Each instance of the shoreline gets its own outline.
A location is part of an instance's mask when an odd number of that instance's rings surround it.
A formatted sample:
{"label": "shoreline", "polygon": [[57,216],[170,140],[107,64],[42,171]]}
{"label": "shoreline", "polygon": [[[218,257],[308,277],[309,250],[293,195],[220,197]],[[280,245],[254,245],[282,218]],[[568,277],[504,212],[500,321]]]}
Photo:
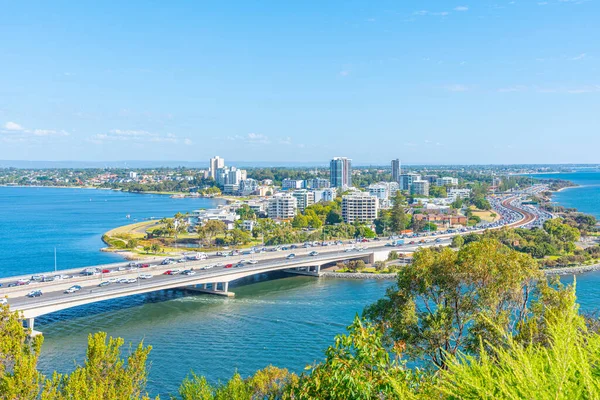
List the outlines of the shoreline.
{"label": "shoreline", "polygon": [[600,269],[600,264],[594,264],[590,265],[581,265],[570,267],[555,268],[551,268],[542,269],[545,275],[555,276],[556,275],[560,276],[569,275],[577,275],[590,272],[599,271]]}

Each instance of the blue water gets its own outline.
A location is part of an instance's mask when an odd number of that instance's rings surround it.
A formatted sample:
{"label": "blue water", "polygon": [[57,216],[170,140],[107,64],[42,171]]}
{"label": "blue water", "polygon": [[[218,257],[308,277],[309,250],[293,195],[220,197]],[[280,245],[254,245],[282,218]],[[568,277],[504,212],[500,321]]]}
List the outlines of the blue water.
{"label": "blue water", "polygon": [[[43,332],[45,339],[39,365],[44,373],[71,371],[76,362],[83,363],[88,333],[103,331],[135,344],[142,340],[153,347],[150,357],[151,367],[148,389],[152,395],[175,393],[182,380],[192,370],[214,382],[227,379],[237,370],[245,377],[270,364],[301,373],[305,366],[323,358],[323,350],[332,343],[334,335],[344,332],[356,314],[381,297],[391,282],[324,279],[297,276],[292,278],[281,273],[253,277],[229,286],[237,295],[231,299],[202,295],[192,295],[179,291],[168,291],[124,298],[76,308],[42,317],[36,320],[36,328]],[[53,248],[57,246],[59,269],[120,260],[117,256],[100,252],[102,234],[115,227],[144,218],[170,216],[177,212],[215,206],[213,201],[204,199],[171,199],[167,196],[131,194],[109,191],[70,189],[0,187],[0,276],[48,271],[53,268]]]}
{"label": "blue water", "polygon": [[[119,255],[97,251],[104,245],[101,239],[102,234],[113,228],[153,217],[158,218],[172,216],[179,211],[184,212],[202,208],[211,208],[224,201],[202,198],[173,199],[166,195],[137,194],[106,190],[80,189],[4,187],[0,187],[0,269],[0,276],[10,276],[19,273],[30,273],[48,271],[54,269],[54,250],[56,246],[58,268],[62,269],[118,261],[122,259]],[[125,218],[129,213],[130,219]]]}
{"label": "blue water", "polygon": [[540,179],[549,178],[561,179],[571,181],[579,186],[569,188],[553,194],[553,201],[563,206],[570,208],[575,208],[582,212],[593,215],[600,220],[600,171],[594,170],[584,171],[571,173],[549,174],[531,175]]}
{"label": "blue water", "polygon": [[[44,333],[45,340],[39,364],[44,373],[72,371],[74,363],[84,361],[87,334],[101,330],[132,343],[142,340],[153,347],[150,357],[151,369],[148,389],[153,395],[175,393],[181,380],[192,370],[214,381],[227,379],[237,369],[244,377],[270,364],[301,372],[305,366],[323,358],[323,350],[333,342],[334,335],[345,331],[356,313],[383,296],[390,281],[364,281],[287,277],[282,273],[248,279],[230,287],[237,297],[230,299],[168,291],[99,303],[48,315],[37,320],[36,327]],[[59,264],[62,268],[114,261],[116,256],[97,251],[104,246],[100,239],[103,232],[126,223],[151,217],[170,216],[177,212],[212,206],[211,200],[202,199],[171,199],[167,196],[130,194],[110,191],[68,189],[0,188],[0,276],[49,270],[53,267],[53,248],[57,245]],[[600,216],[600,173],[559,175],[584,186],[564,191],[555,196],[557,202]],[[583,311],[597,310],[600,305],[600,271],[577,276],[577,292]]]}

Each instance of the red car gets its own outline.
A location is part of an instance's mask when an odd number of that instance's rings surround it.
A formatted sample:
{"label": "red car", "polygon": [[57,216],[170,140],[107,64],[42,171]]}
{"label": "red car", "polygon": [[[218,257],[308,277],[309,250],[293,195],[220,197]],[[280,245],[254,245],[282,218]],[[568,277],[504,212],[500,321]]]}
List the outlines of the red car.
{"label": "red car", "polygon": [[223,267],[225,268],[232,268],[233,266],[233,264],[228,264]]}
{"label": "red car", "polygon": [[170,270],[165,271],[163,274],[166,275],[172,275],[172,271]]}
{"label": "red car", "polygon": [[147,264],[141,264],[141,266],[139,267],[143,268],[147,268],[151,265]]}
{"label": "red car", "polygon": [[112,272],[112,271],[108,269],[104,269],[103,268],[102,273],[108,273]]}

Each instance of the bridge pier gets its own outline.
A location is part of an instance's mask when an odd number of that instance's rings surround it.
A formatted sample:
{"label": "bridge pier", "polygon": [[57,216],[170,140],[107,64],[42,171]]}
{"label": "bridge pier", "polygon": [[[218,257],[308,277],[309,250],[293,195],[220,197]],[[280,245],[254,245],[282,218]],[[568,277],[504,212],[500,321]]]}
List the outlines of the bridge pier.
{"label": "bridge pier", "polygon": [[228,291],[228,286],[229,282],[221,282],[221,289],[219,289],[219,282],[214,282],[216,283],[212,283],[210,288],[208,288],[208,284],[204,284],[188,286],[184,289],[191,291],[222,296],[229,297],[234,297],[236,293]]}
{"label": "bridge pier", "polygon": [[320,271],[321,265],[313,265],[315,266],[311,266],[292,268],[284,270],[284,272],[300,275],[315,276],[317,277],[320,276]]}
{"label": "bridge pier", "polygon": [[41,332],[34,330],[34,328],[35,318],[27,318],[23,320],[24,326],[24,328],[29,330],[29,337],[34,337],[42,334]]}

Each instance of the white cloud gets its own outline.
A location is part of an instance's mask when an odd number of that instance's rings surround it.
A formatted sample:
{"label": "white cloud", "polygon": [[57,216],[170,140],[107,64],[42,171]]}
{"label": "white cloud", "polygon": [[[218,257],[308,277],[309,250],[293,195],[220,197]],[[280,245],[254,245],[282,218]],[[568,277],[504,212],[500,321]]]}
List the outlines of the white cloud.
{"label": "white cloud", "polygon": [[351,72],[348,70],[343,70],[339,72],[339,75],[343,77],[345,77],[349,76]]}
{"label": "white cloud", "polygon": [[38,136],[69,136],[69,133],[63,130],[60,131],[43,129],[36,129],[32,131],[33,135]]}
{"label": "white cloud", "polygon": [[577,61],[585,59],[587,56],[587,54],[586,53],[582,53],[574,57],[570,58],[570,60],[575,61]]}
{"label": "white cloud", "polygon": [[450,14],[448,11],[434,12],[433,12],[426,10],[420,10],[413,12],[413,15],[422,16],[430,15],[433,16],[446,16]]}
{"label": "white cloud", "polygon": [[4,124],[4,129],[8,130],[9,131],[23,131],[24,129],[20,124],[13,122],[9,121]]}
{"label": "white cloud", "polygon": [[465,92],[469,90],[469,87],[465,85],[461,84],[451,84],[443,86],[443,89],[453,92]]}
{"label": "white cloud", "polygon": [[453,9],[456,11],[468,11],[469,9],[469,7],[467,6],[458,6]]}
{"label": "white cloud", "polygon": [[87,140],[99,144],[105,142],[113,142],[117,141],[124,142],[132,142],[142,144],[146,142],[159,143],[170,143],[177,144],[181,142],[188,145],[192,143],[190,139],[186,138],[181,139],[174,134],[170,133],[164,134],[164,135],[143,130],[128,130],[114,129],[106,133],[102,133],[94,135]]}

